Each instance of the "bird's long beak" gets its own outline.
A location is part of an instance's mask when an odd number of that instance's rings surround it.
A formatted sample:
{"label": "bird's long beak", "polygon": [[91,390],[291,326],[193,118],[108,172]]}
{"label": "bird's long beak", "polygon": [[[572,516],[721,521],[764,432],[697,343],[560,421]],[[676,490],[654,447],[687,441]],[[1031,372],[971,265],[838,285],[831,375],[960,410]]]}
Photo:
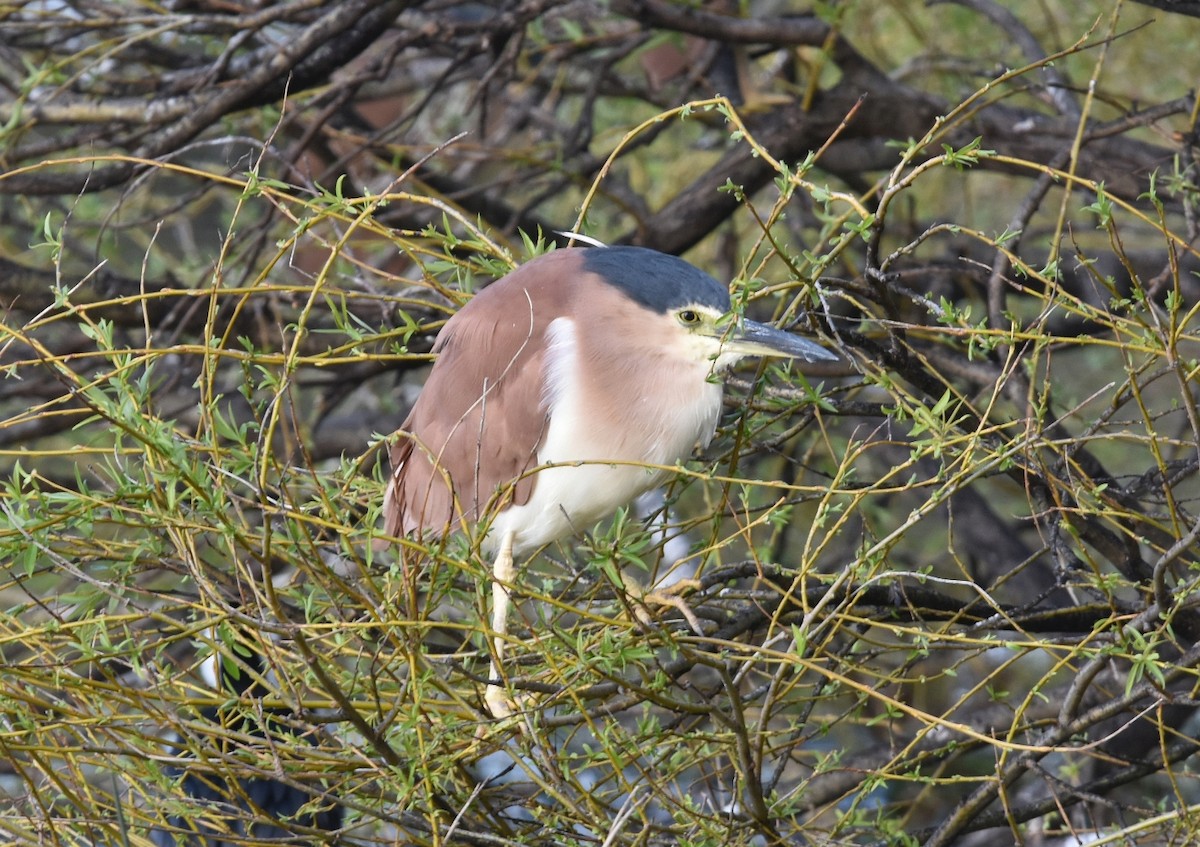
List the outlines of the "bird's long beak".
{"label": "bird's long beak", "polygon": [[837,356],[814,342],[764,324],[749,320],[742,320],[731,332],[723,344],[723,352],[749,356],[769,356],[794,358],[812,362],[837,360]]}

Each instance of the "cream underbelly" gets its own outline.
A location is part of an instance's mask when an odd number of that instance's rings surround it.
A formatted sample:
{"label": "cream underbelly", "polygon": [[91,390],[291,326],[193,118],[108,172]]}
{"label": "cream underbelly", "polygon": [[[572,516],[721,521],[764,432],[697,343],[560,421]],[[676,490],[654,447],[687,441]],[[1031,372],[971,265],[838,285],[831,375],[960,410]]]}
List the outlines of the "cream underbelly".
{"label": "cream underbelly", "polygon": [[[565,319],[558,319],[550,327],[554,365],[548,371],[549,426],[537,457],[542,467],[534,470],[534,482],[529,501],[498,514],[483,544],[486,551],[493,552],[507,532],[514,532],[514,556],[525,557],[556,538],[591,530],[596,523],[661,482],[670,467],[689,457],[696,446],[710,442],[721,409],[721,384],[708,379],[709,365],[701,360],[659,391],[637,395],[610,420],[587,414],[583,383],[578,379],[574,326]],[[626,457],[638,457],[645,465],[633,463]],[[620,464],[610,464],[616,456],[627,460]],[[670,409],[668,416],[661,413],[664,406]]]}

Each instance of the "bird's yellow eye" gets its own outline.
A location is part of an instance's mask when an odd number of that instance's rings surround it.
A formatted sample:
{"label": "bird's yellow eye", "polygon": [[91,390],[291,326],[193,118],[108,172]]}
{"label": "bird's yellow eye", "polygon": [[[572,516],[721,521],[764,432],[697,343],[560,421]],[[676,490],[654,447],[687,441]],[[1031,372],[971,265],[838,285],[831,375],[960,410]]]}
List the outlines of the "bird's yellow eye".
{"label": "bird's yellow eye", "polygon": [[686,326],[693,326],[698,324],[701,322],[701,318],[698,312],[690,309],[686,309],[678,313],[678,318],[681,323]]}

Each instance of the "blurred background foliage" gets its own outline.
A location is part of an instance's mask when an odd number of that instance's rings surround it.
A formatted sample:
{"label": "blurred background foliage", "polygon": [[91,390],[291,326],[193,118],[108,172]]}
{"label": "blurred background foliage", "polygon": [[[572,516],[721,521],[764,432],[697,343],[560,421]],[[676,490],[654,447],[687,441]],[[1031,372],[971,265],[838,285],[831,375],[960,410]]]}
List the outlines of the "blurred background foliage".
{"label": "blurred background foliage", "polygon": [[[262,2],[0,2],[0,541],[0,838],[11,844],[147,844],[186,824],[230,825],[188,798],[180,777],[273,779],[345,810],[340,831],[318,834],[304,818],[279,822],[300,844],[815,845],[1193,844],[1197,839],[1198,435],[1196,149],[1199,5],[1188,2],[868,2],[597,0]],[[430,546],[379,539],[383,446],[421,387],[436,329],[477,288],[538,252],[567,244],[564,230],[678,253],[729,282],[739,308],[824,339],[844,360],[823,370],[749,363],[733,375],[719,437],[661,493],[524,569],[511,670],[522,717],[497,723],[485,714],[487,563],[465,538]],[[646,617],[630,585],[689,577],[701,636],[674,610]],[[217,656],[264,683],[267,695],[237,697],[205,681],[201,665]]]}

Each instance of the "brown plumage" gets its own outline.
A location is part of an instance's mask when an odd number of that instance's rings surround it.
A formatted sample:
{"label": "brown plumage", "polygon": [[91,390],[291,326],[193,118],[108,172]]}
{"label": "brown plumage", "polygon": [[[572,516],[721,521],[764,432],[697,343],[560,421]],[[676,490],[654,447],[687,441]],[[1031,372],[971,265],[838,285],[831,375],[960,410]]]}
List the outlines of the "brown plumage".
{"label": "brown plumage", "polygon": [[760,324],[727,322],[729,292],[715,279],[683,261],[642,247],[552,250],[479,291],[442,329],[432,350],[438,356],[426,384],[390,451],[393,472],[383,510],[388,534],[436,536],[495,517],[483,546],[494,553],[504,533],[512,532],[514,552],[522,556],[575,530],[584,530],[659,482],[670,467],[710,440],[721,408],[721,387],[715,376],[745,355],[782,355],[814,360],[835,358],[815,344]]}
{"label": "brown plumage", "polygon": [[[565,278],[578,262],[569,251],[558,251],[525,265],[481,291],[443,326],[431,351],[438,357],[423,390],[390,450],[392,474],[384,505],[385,531],[392,536],[429,531],[439,535],[459,527],[462,517],[472,523],[497,492],[536,465],[537,450],[548,421],[539,378],[545,363],[546,347],[543,341],[549,322],[563,311],[571,292]],[[534,479],[527,477],[518,481],[506,502],[519,505],[528,501]]]}
{"label": "brown plumage", "polygon": [[[384,505],[386,533],[438,538],[458,529],[481,532],[476,539],[493,558],[493,678],[499,675],[514,557],[526,557],[544,545],[592,526],[654,485],[712,436],[720,413],[722,386],[715,377],[745,355],[777,355],[814,360],[835,358],[816,344],[758,323],[731,320],[729,291],[715,279],[680,259],[640,247],[557,250],[537,258],[481,291],[445,324],[433,348],[437,358],[423,390],[390,450],[392,472]],[[484,695],[494,716],[510,713],[511,705],[497,685],[489,685]]]}

